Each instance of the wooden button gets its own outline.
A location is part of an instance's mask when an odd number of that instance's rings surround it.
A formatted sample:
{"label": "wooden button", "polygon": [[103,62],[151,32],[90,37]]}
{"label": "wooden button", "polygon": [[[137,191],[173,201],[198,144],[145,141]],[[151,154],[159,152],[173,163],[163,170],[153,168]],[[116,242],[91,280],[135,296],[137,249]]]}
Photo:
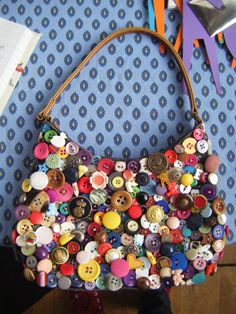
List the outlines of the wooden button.
{"label": "wooden button", "polygon": [[119,190],[112,195],[111,200],[111,204],[112,208],[113,208],[120,211],[126,211],[127,209],[131,207],[132,203],[132,198],[130,194],[127,191]]}
{"label": "wooden button", "polygon": [[48,183],[47,187],[51,189],[55,189],[61,187],[65,182],[65,177],[63,173],[59,170],[55,169],[52,169],[47,172],[48,179]]}
{"label": "wooden button", "polygon": [[220,215],[224,213],[225,213],[226,210],[224,201],[219,198],[217,198],[212,202],[211,206],[213,210],[216,214]]}

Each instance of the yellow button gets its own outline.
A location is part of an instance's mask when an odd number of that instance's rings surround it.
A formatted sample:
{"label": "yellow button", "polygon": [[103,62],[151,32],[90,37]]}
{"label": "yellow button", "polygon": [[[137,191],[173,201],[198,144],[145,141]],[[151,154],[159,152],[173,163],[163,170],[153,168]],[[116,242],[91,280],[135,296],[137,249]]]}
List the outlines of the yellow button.
{"label": "yellow button", "polygon": [[24,220],[20,220],[17,225],[16,229],[18,234],[21,235],[23,235],[27,233],[27,232],[32,230],[32,226],[31,222],[27,219],[22,219]]}
{"label": "yellow button", "polygon": [[64,245],[70,241],[74,238],[74,235],[68,232],[66,233],[61,236],[60,236],[59,240],[59,244],[63,246]]}
{"label": "yellow button", "polygon": [[111,182],[113,187],[115,187],[117,189],[121,188],[124,184],[124,180],[123,178],[119,176],[115,176],[112,180]]}
{"label": "yellow button", "polygon": [[146,250],[146,254],[151,264],[151,265],[155,265],[157,263],[156,259],[152,253],[153,252],[147,251]]}
{"label": "yellow button", "polygon": [[196,147],[195,149],[197,141],[193,138],[188,138],[184,140],[182,144],[184,148],[186,153],[189,154],[194,154],[196,151]]}
{"label": "yellow button", "polygon": [[110,211],[106,213],[105,213],[103,217],[102,218],[103,225],[108,229],[113,230],[119,227],[119,226],[121,222],[121,218],[119,214],[115,212]]}
{"label": "yellow button", "polygon": [[100,273],[100,265],[94,260],[90,260],[88,263],[84,264],[80,264],[78,267],[78,274],[80,278],[86,282],[89,282],[94,281],[99,277]]}
{"label": "yellow button", "polygon": [[102,225],[102,219],[105,213],[103,212],[97,212],[94,216],[94,222],[98,223],[98,224]]}
{"label": "yellow button", "polygon": [[181,178],[181,184],[183,184],[185,186],[190,186],[193,182],[193,177],[190,173],[186,173],[182,175]]}
{"label": "yellow button", "polygon": [[31,191],[32,187],[30,183],[30,179],[24,179],[22,183],[22,190],[27,193]]}
{"label": "yellow button", "polygon": [[60,158],[64,159],[67,158],[69,154],[67,153],[66,149],[67,148],[63,146],[62,148],[61,146],[57,152],[57,154]]}

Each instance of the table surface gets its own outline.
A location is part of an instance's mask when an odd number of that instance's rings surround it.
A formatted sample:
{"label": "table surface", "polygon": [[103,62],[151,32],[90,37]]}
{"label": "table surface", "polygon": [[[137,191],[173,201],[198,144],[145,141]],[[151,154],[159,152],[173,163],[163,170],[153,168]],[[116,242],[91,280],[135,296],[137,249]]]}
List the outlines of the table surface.
{"label": "table surface", "polygon": [[[183,95],[178,70],[168,54],[160,55],[157,45],[145,36],[129,35],[115,40],[101,51],[78,76],[69,89],[63,93],[52,115],[64,130],[81,145],[98,154],[126,158],[149,154],[166,147],[186,134],[192,126],[189,104],[187,95]],[[16,1],[0,0],[0,16],[26,25],[31,29],[42,33],[43,35],[0,119],[0,154],[1,158],[0,169],[0,244],[9,245],[12,226],[15,222],[14,213],[14,205],[20,192],[22,179],[27,176],[30,163],[33,156],[32,149],[37,139],[39,129],[34,120],[38,111],[42,109],[65,79],[81,61],[81,60],[101,38],[115,30],[128,26],[147,26],[148,15],[146,6],[140,1],[127,0],[119,1],[113,0],[104,2],[99,0],[57,1]],[[223,94],[217,96],[209,66],[205,61],[205,52],[203,48],[193,48],[192,64],[190,74],[200,113],[204,121],[214,152],[218,154],[221,160],[219,171],[219,193],[227,205],[227,213],[230,230],[227,242],[235,242],[235,216],[234,212],[235,196],[235,98],[236,92],[235,83],[235,70],[230,67],[230,55],[226,47],[215,44],[216,48]],[[166,37],[173,41],[181,20],[178,11],[166,11]]]}

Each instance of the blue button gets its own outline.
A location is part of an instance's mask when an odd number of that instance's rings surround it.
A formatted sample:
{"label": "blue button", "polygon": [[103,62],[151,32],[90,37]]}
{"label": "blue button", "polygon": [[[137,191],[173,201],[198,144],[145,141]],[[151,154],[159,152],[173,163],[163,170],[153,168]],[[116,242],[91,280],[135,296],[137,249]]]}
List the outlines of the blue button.
{"label": "blue button", "polygon": [[182,231],[182,235],[185,237],[190,237],[192,232],[189,228],[184,228]]}
{"label": "blue button", "polygon": [[119,234],[115,232],[109,232],[108,235],[106,242],[109,242],[112,246],[114,248],[118,248],[121,244],[121,239]]}
{"label": "blue button", "polygon": [[176,253],[174,253],[171,257],[171,265],[172,263],[171,268],[173,270],[178,269],[182,269],[183,271],[187,268],[188,264],[187,258],[186,258],[185,254],[178,252]]}
{"label": "blue button", "polygon": [[74,273],[71,277],[71,287],[74,288],[81,288],[83,286],[84,282],[80,280],[78,276],[75,274]]}
{"label": "blue button", "polygon": [[169,206],[167,202],[163,200],[160,201],[156,202],[156,205],[160,206],[160,208],[161,206],[163,210],[166,215],[169,211]]}
{"label": "blue button", "polygon": [[196,170],[195,167],[191,166],[187,166],[183,167],[184,172],[187,173],[194,174]]}
{"label": "blue button", "polygon": [[212,236],[213,234],[214,239],[218,240],[223,238],[225,233],[224,227],[220,225],[218,225],[214,227],[212,231]]}
{"label": "blue button", "polygon": [[48,278],[47,287],[49,288],[53,288],[57,287],[57,281],[58,281],[55,273],[50,273],[48,274]]}
{"label": "blue button", "polygon": [[153,196],[156,192],[155,193],[156,185],[156,181],[155,181],[151,179],[147,185],[145,186],[141,186],[140,189],[142,192],[146,192],[149,196]]}
{"label": "blue button", "polygon": [[53,241],[48,244],[43,246],[48,250],[48,252],[52,252],[57,246],[57,244]]}
{"label": "blue button", "polygon": [[109,272],[110,274],[110,268],[109,264],[104,263],[100,265],[100,269],[101,275],[105,277]]}

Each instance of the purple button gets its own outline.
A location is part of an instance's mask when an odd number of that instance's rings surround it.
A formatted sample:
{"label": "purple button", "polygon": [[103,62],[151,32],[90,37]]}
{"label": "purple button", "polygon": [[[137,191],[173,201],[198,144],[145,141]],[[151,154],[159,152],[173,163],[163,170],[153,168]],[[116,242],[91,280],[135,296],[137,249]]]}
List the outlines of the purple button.
{"label": "purple button", "polygon": [[157,183],[156,190],[157,195],[164,196],[167,191],[167,188],[166,187],[161,185],[162,184],[158,184]]}
{"label": "purple button", "polygon": [[145,239],[145,245],[146,249],[152,252],[158,252],[160,248],[161,244],[160,239],[159,241],[159,236],[155,234],[149,234]]}
{"label": "purple button", "polygon": [[44,259],[48,257],[49,252],[47,248],[43,246],[42,246],[38,248],[37,249],[35,253],[34,253],[37,259],[40,260]]}
{"label": "purple button", "polygon": [[17,221],[24,219],[28,219],[30,215],[30,210],[24,205],[18,205],[15,209],[15,216]]}
{"label": "purple button", "polygon": [[83,164],[87,166],[91,164],[93,156],[92,158],[92,155],[89,151],[82,148],[81,148],[78,153],[78,155],[81,159],[82,160]]}
{"label": "purple button", "polygon": [[194,231],[192,231],[191,236],[190,235],[191,240],[196,241],[200,240],[202,237],[202,235],[200,231],[196,230]]}
{"label": "purple button", "polygon": [[59,213],[58,214],[56,217],[56,222],[61,224],[61,223],[65,222],[66,218],[63,214]]}
{"label": "purple button", "polygon": [[214,239],[218,240],[223,238],[225,233],[224,227],[220,225],[216,225],[213,229],[212,232],[212,236],[213,234]]}
{"label": "purple button", "polygon": [[48,244],[43,246],[49,251],[47,252],[51,252],[55,249],[53,248],[56,248],[57,245],[56,242],[52,241]]}
{"label": "purple button", "polygon": [[132,160],[128,162],[127,165],[127,169],[133,172],[134,173],[138,173],[141,167],[139,162],[135,160]]}
{"label": "purple button", "polygon": [[134,270],[130,270],[128,274],[124,277],[123,278],[123,282],[126,286],[130,287],[134,287],[136,284],[136,279],[135,272]]}
{"label": "purple button", "polygon": [[183,273],[185,281],[186,280],[192,279],[195,273],[195,269],[194,269],[193,265],[191,265],[189,264]]}
{"label": "purple button", "polygon": [[56,190],[49,189],[45,192],[48,194],[50,201],[50,203],[56,203],[54,202],[58,201],[58,194]]}
{"label": "purple button", "polygon": [[217,187],[214,185],[207,183],[208,184],[204,184],[201,189],[201,194],[203,194],[208,200],[212,200],[216,198],[217,194]]}

